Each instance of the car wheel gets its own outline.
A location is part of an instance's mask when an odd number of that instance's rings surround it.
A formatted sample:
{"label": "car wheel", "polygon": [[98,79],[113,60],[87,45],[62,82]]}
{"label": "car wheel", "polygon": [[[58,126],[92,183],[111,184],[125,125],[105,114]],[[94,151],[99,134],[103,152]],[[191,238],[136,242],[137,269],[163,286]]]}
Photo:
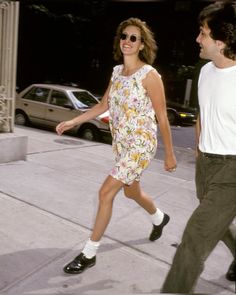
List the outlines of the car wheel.
{"label": "car wheel", "polygon": [[173,111],[167,110],[167,115],[169,122],[171,125],[176,123],[176,115]]}
{"label": "car wheel", "polygon": [[15,124],[20,125],[27,125],[29,124],[29,120],[27,115],[25,113],[21,112],[17,112],[15,115]]}
{"label": "car wheel", "polygon": [[80,130],[79,131],[79,136],[84,139],[86,140],[93,141],[98,141],[100,138],[100,133],[99,129],[92,125],[85,125],[87,126],[82,126]]}

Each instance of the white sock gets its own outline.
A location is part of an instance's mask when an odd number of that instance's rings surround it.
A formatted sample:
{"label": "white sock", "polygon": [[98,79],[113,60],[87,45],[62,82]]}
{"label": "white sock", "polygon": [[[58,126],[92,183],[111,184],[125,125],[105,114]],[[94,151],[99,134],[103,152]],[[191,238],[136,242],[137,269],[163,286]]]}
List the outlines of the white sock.
{"label": "white sock", "polygon": [[100,245],[100,242],[92,241],[89,239],[86,243],[83,250],[82,251],[82,252],[86,257],[87,258],[89,259],[95,256]]}
{"label": "white sock", "polygon": [[154,225],[160,225],[162,222],[164,217],[164,213],[158,208],[155,208],[158,210],[153,214],[149,216],[151,216],[151,220]]}

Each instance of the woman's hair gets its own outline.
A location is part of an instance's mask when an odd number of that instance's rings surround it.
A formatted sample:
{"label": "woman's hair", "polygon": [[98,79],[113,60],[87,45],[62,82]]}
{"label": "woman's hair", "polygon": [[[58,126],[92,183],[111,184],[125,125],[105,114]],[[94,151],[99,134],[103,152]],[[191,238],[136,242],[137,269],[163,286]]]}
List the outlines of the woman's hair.
{"label": "woman's hair", "polygon": [[199,23],[202,27],[205,23],[209,27],[210,31],[210,36],[215,40],[219,40],[225,43],[225,47],[223,51],[224,56],[231,59],[236,60],[236,1],[218,1],[214,3],[209,5],[202,10],[199,15]]}
{"label": "woman's hair", "polygon": [[152,65],[156,57],[157,48],[156,42],[154,38],[154,34],[147,25],[146,23],[137,18],[130,18],[120,23],[117,29],[115,39],[114,37],[113,53],[114,59],[118,62],[122,62],[123,60],[123,55],[120,48],[120,37],[124,30],[127,26],[134,26],[140,29],[141,36],[141,40],[144,46],[144,47],[139,53],[139,59],[146,63]]}

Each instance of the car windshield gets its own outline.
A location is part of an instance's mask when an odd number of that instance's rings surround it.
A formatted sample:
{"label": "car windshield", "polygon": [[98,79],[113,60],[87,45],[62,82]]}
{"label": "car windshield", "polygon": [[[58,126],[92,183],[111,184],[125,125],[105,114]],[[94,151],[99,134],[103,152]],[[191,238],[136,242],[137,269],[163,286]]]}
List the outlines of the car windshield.
{"label": "car windshield", "polygon": [[79,108],[89,108],[93,106],[99,102],[96,99],[96,98],[86,91],[72,91],[73,96],[76,98],[76,103]]}

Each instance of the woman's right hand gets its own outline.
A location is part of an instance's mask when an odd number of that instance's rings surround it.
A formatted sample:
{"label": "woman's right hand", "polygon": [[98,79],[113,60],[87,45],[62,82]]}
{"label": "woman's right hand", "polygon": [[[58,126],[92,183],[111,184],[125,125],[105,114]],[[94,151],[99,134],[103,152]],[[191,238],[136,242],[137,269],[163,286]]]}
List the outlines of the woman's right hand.
{"label": "woman's right hand", "polygon": [[63,132],[68,130],[74,127],[75,126],[75,122],[74,124],[73,120],[68,120],[70,121],[64,121],[60,123],[56,126],[56,131],[58,135],[61,135]]}

